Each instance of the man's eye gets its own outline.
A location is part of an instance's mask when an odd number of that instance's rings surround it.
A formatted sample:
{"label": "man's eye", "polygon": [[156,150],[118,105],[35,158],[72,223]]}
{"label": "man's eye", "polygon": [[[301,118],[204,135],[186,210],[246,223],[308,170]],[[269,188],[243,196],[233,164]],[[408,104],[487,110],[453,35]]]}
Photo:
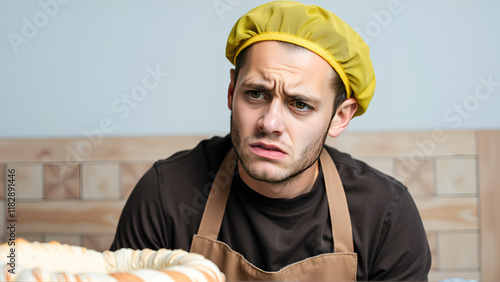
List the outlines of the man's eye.
{"label": "man's eye", "polygon": [[248,91],[248,94],[251,98],[256,99],[261,99],[263,98],[263,94],[259,91]]}
{"label": "man's eye", "polygon": [[295,101],[294,104],[295,108],[297,108],[299,110],[303,111],[312,109],[312,107],[308,105],[308,104],[301,101]]}

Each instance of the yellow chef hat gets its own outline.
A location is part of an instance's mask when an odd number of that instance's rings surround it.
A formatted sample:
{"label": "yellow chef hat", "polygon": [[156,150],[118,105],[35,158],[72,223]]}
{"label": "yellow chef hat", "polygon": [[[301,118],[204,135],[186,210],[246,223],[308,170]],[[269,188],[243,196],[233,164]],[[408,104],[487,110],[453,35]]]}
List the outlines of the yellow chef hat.
{"label": "yellow chef hat", "polygon": [[369,55],[369,47],[353,29],[333,13],[320,7],[292,1],[275,1],[256,7],[243,16],[237,21],[229,35],[226,47],[226,56],[232,64],[235,64],[236,58],[242,50],[256,42],[272,40],[289,42],[311,50],[327,61],[339,75],[346,88],[347,98],[355,97],[360,105],[354,116],[362,115],[366,110],[373,96],[375,89],[375,75]]}

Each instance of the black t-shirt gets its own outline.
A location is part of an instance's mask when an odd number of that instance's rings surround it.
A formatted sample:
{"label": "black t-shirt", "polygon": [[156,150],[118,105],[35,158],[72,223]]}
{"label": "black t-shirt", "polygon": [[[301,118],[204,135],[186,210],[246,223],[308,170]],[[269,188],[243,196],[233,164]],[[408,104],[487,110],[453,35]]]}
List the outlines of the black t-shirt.
{"label": "black t-shirt", "polygon": [[[326,147],[336,166],[342,181],[347,199],[353,232],[354,248],[358,256],[357,280],[426,280],[432,262],[426,236],[419,213],[408,191],[401,183],[355,159],[330,147]],[[189,251],[192,238],[197,231],[212,182],[225,155],[233,145],[227,136],[202,141],[195,149],[177,153],[167,159],[156,162],[138,183],[129,198],[122,212],[114,241],[110,249],[114,250],[125,247],[136,249],[151,248],[183,249]],[[235,170],[232,186],[218,239],[240,253],[249,261],[263,270],[276,271],[287,265],[321,253],[333,252],[333,246],[330,221],[322,171],[321,170],[311,191],[292,199],[276,199],[268,198],[254,191],[243,182]]]}

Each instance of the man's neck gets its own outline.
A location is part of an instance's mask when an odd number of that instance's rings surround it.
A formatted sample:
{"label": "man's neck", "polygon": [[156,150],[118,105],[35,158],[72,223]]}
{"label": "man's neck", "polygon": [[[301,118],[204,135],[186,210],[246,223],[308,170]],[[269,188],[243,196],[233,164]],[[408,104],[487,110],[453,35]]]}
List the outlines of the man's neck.
{"label": "man's neck", "polygon": [[269,198],[283,198],[288,199],[293,198],[311,191],[319,172],[318,161],[316,161],[313,165],[298,175],[287,181],[280,183],[272,183],[256,180],[249,176],[242,167],[241,163],[238,164],[238,169],[241,179],[253,190],[260,194]]}

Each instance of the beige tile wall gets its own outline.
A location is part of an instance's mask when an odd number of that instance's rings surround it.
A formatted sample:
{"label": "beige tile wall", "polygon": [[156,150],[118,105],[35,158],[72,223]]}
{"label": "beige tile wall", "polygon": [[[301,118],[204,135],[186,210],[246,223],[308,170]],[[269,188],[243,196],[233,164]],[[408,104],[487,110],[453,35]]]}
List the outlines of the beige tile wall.
{"label": "beige tile wall", "polygon": [[[454,277],[487,281],[500,280],[500,273],[495,264],[500,260],[499,240],[500,228],[494,215],[500,214],[497,202],[500,198],[498,186],[493,178],[500,170],[500,131],[426,131],[422,132],[398,132],[370,133],[347,132],[337,139],[329,139],[327,143],[350,153],[386,173],[400,180],[408,186],[421,213],[428,236],[433,257],[432,271],[429,277],[431,281]],[[7,169],[16,169],[16,186],[17,190],[16,217],[18,221],[17,236],[30,240],[43,241],[53,240],[98,250],[106,250],[110,245],[122,207],[135,184],[155,160],[167,157],[178,150],[190,148],[206,136],[166,136],[160,137],[105,138],[98,145],[82,139],[0,140],[0,196],[3,200],[0,204],[0,217],[7,219],[6,191]],[[0,222],[0,232],[7,238],[5,219]]]}

